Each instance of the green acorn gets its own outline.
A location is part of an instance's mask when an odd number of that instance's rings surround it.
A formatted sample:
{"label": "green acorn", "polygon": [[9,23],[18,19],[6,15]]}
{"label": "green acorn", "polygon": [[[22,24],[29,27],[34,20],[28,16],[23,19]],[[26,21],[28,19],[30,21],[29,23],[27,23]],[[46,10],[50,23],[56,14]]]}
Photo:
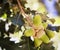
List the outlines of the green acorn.
{"label": "green acorn", "polygon": [[47,23],[43,23],[43,27],[46,29],[48,25]]}
{"label": "green acorn", "polygon": [[45,34],[44,34],[39,38],[45,43],[49,43],[50,41],[47,35]]}
{"label": "green acorn", "polygon": [[35,32],[34,31],[33,29],[27,29],[29,30],[25,30],[24,35],[28,37],[33,36]]}
{"label": "green acorn", "polygon": [[46,30],[46,32],[49,38],[53,38],[55,34],[52,30]]}
{"label": "green acorn", "polygon": [[41,23],[42,25],[42,20],[40,14],[39,16],[38,14],[34,16],[33,21],[34,25],[36,26],[40,26]]}
{"label": "green acorn", "polygon": [[35,38],[34,41],[35,47],[39,47],[42,43],[42,40],[41,40],[37,38]]}

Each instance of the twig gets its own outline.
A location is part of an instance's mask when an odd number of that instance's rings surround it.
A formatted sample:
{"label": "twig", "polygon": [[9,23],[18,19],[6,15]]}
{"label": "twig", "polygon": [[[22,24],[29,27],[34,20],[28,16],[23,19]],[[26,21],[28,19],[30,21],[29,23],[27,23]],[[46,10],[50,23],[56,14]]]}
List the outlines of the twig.
{"label": "twig", "polygon": [[30,16],[29,16],[24,12],[23,8],[20,3],[20,0],[17,0],[20,10],[23,16],[25,16],[28,23],[33,29],[34,27],[32,20],[31,22]]}
{"label": "twig", "polygon": [[[41,29],[44,31],[44,29],[41,28],[40,30],[40,28],[36,30],[35,24],[34,26],[32,19],[31,21],[30,16],[25,13],[22,6],[21,5],[20,0],[17,0],[18,4],[18,5],[20,9],[21,14],[26,17],[26,19],[29,25],[34,29],[36,35]],[[36,33],[36,31],[37,31],[37,32]]]}

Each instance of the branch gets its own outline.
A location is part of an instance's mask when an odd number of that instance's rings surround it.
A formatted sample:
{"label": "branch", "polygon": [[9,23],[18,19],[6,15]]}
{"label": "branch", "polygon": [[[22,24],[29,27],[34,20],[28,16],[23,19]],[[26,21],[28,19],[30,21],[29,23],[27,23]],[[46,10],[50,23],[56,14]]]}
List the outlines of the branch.
{"label": "branch", "polygon": [[[20,0],[17,0],[18,5],[20,9],[21,15],[22,13],[23,17],[24,15],[29,25],[34,29],[35,32],[35,36],[41,29],[44,31],[43,27],[39,27],[37,30],[36,27],[33,23],[33,22],[30,17],[30,16],[25,13],[22,6],[21,7],[21,3]],[[39,35],[39,34],[38,33],[38,35]]]}
{"label": "branch", "polygon": [[22,15],[25,16],[28,23],[33,29],[34,27],[32,20],[31,21],[30,16],[27,15],[24,11],[22,6],[21,5],[20,0],[17,0],[18,4],[19,7]]}

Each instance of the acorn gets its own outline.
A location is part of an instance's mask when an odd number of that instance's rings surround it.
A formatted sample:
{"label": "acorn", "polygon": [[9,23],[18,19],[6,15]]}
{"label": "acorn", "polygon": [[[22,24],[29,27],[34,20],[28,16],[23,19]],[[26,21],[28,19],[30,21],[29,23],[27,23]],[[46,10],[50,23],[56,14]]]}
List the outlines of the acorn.
{"label": "acorn", "polygon": [[39,47],[42,43],[42,40],[38,39],[40,38],[35,38],[34,41],[35,47]]}
{"label": "acorn", "polygon": [[47,28],[46,32],[48,36],[50,39],[54,37],[55,33],[51,30],[48,30]]}
{"label": "acorn", "polygon": [[29,37],[34,35],[34,33],[35,33],[33,29],[27,29],[26,31],[25,29],[24,36]]}
{"label": "acorn", "polygon": [[43,25],[44,28],[46,29],[48,25],[48,24],[44,22]]}
{"label": "acorn", "polygon": [[49,43],[50,41],[47,35],[45,33],[39,38],[45,43]]}

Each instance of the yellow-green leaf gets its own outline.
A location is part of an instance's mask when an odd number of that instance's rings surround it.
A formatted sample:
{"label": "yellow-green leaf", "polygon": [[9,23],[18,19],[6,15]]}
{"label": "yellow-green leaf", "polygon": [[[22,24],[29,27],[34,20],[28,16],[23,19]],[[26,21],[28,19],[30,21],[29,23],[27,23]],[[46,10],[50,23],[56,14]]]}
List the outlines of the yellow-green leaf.
{"label": "yellow-green leaf", "polygon": [[6,19],[7,18],[7,14],[5,12],[2,16],[3,19]]}
{"label": "yellow-green leaf", "polygon": [[45,13],[46,14],[47,13],[46,6],[45,8],[44,4],[40,3],[40,5],[38,9],[37,10],[38,12],[44,14]]}

